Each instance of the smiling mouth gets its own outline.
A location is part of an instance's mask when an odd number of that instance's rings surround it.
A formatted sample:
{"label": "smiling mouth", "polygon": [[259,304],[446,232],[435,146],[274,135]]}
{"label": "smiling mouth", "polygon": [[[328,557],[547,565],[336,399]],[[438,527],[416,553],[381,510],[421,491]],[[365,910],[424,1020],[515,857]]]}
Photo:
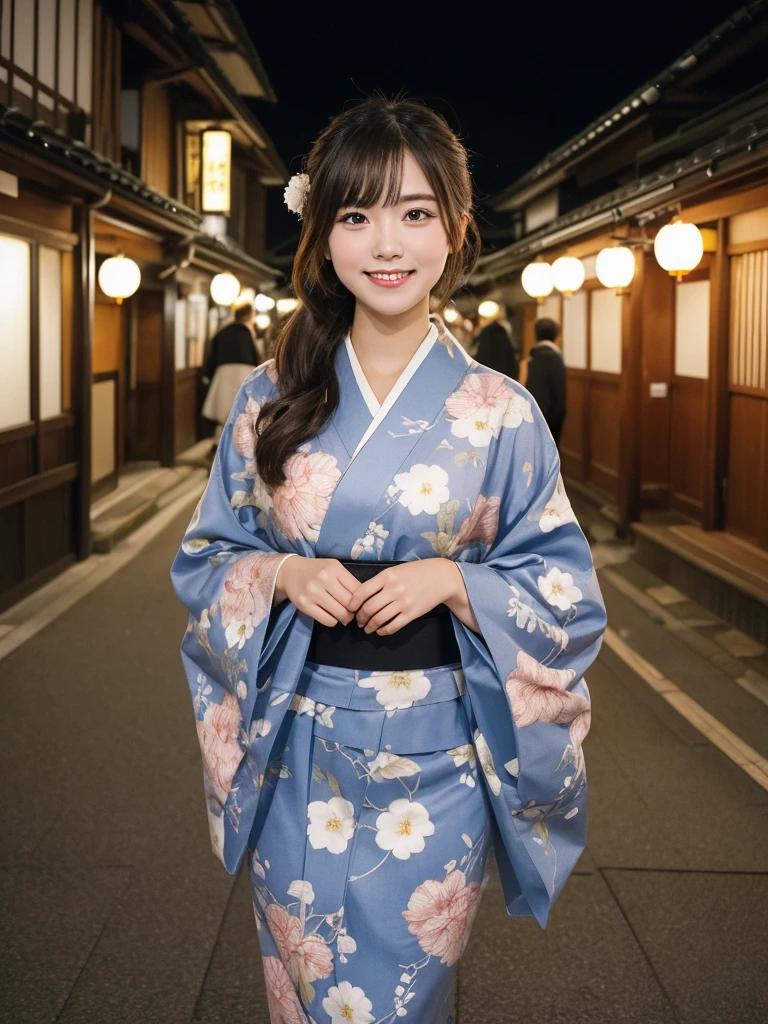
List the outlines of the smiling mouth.
{"label": "smiling mouth", "polygon": [[375,280],[386,281],[400,281],[412,275],[416,271],[410,270],[408,271],[384,272],[363,272],[369,277]]}

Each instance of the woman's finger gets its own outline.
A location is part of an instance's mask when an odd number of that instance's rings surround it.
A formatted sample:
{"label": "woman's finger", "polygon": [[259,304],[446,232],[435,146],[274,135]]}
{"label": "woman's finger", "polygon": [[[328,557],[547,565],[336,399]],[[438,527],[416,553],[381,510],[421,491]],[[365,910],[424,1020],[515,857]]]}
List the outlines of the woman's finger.
{"label": "woman's finger", "polygon": [[405,613],[400,613],[392,620],[376,630],[377,635],[384,636],[394,634],[410,622],[412,621],[412,617]]}
{"label": "woman's finger", "polygon": [[317,605],[334,618],[333,626],[339,621],[345,625],[350,622],[353,616],[351,612],[334,598],[330,593],[326,593],[318,598]]}
{"label": "woman's finger", "polygon": [[382,572],[367,581],[359,585],[352,595],[349,605],[350,611],[355,612],[371,597],[382,589],[386,581],[381,578],[386,574]]}
{"label": "woman's finger", "polygon": [[337,625],[338,620],[324,610],[318,605],[313,603],[308,605],[305,612],[310,617],[323,625],[330,627]]}
{"label": "woman's finger", "polygon": [[326,584],[327,593],[332,597],[349,612],[349,605],[352,595],[343,583],[335,577]]}
{"label": "woman's finger", "polygon": [[397,616],[400,612],[399,606],[394,602],[390,602],[369,619],[363,630],[367,633],[371,633],[378,630],[382,626],[386,624]]}
{"label": "woman's finger", "polygon": [[336,577],[343,586],[348,590],[350,594],[354,594],[362,585],[348,569],[339,562],[337,562],[336,571]]}
{"label": "woman's finger", "polygon": [[383,589],[367,600],[358,610],[356,614],[358,625],[364,627],[372,617],[383,608],[392,603],[393,599],[392,595],[388,593],[387,589]]}

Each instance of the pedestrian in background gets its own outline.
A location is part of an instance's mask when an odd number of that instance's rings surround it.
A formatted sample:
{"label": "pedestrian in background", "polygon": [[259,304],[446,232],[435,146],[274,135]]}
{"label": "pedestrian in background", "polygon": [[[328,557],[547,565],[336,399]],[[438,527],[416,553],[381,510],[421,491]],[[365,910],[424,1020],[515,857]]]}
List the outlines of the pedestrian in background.
{"label": "pedestrian in background", "polygon": [[566,380],[564,363],[561,351],[556,342],[560,332],[560,324],[549,318],[543,318],[536,321],[535,328],[536,343],[532,348],[525,364],[525,375],[521,381],[536,401],[558,446],[566,411]]}
{"label": "pedestrian in background", "polygon": [[218,441],[240,387],[247,376],[261,361],[253,334],[254,308],[249,302],[236,308],[234,312],[234,320],[219,330],[209,343],[203,366],[202,374],[210,383],[202,409],[202,416],[218,424],[213,438]]}
{"label": "pedestrian in background", "polygon": [[517,380],[519,376],[520,362],[520,356],[519,351],[513,340],[510,327],[506,321],[495,319],[481,328],[477,336],[477,345],[475,356],[478,362],[511,378]]}

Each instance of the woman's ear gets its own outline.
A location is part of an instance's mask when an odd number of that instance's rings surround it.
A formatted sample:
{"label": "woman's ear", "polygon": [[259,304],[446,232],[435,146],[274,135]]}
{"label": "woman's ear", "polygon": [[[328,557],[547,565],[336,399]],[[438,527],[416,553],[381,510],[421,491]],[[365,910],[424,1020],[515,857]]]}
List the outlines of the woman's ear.
{"label": "woman's ear", "polygon": [[[459,248],[463,246],[469,221],[469,214],[466,212],[462,212],[460,219],[460,223],[459,227],[460,231],[460,239]],[[453,254],[454,250],[449,247],[449,254]]]}

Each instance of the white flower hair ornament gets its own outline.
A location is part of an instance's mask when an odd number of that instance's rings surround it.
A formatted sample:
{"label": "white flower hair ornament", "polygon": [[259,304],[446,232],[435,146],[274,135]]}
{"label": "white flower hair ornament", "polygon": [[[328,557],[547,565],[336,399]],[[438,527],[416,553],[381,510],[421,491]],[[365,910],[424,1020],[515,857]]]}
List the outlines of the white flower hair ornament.
{"label": "white flower hair ornament", "polygon": [[305,173],[299,173],[291,177],[284,191],[284,200],[290,211],[298,215],[300,219],[304,210],[311,186],[310,182],[309,175]]}

